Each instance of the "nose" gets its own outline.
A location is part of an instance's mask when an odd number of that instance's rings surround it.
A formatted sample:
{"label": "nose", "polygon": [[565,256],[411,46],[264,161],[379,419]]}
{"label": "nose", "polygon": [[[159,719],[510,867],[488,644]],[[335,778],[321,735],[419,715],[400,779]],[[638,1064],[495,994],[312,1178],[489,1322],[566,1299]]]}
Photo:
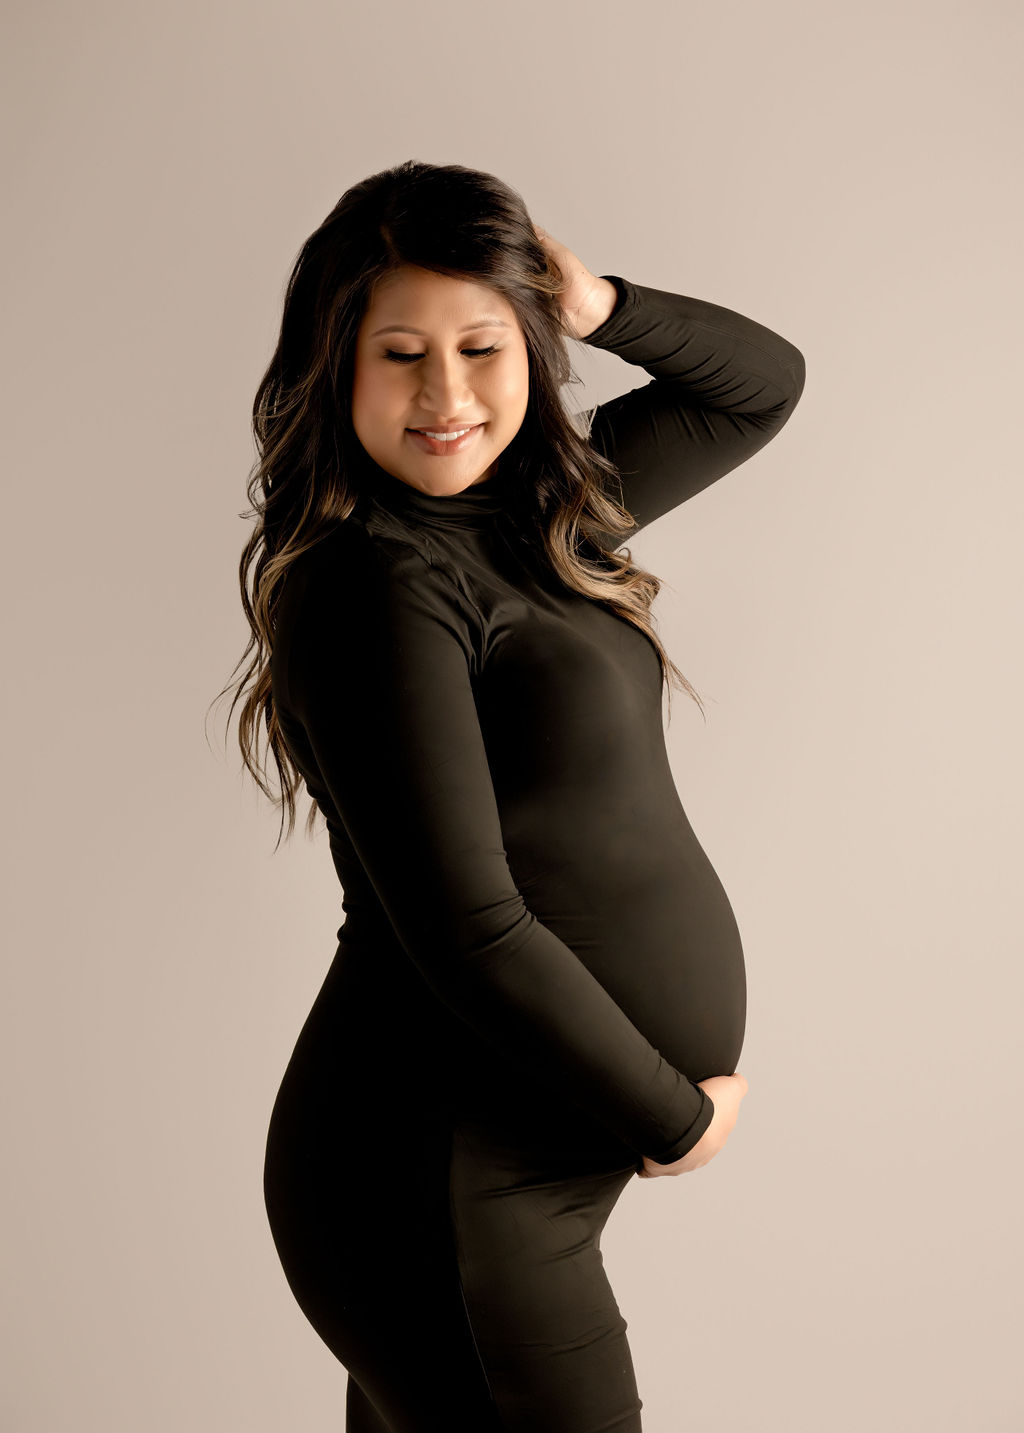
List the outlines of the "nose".
{"label": "nose", "polygon": [[419,411],[438,415],[436,421],[446,424],[458,421],[460,414],[476,405],[473,390],[467,379],[465,360],[438,355],[421,361],[417,368],[422,380],[417,399],[417,404]]}

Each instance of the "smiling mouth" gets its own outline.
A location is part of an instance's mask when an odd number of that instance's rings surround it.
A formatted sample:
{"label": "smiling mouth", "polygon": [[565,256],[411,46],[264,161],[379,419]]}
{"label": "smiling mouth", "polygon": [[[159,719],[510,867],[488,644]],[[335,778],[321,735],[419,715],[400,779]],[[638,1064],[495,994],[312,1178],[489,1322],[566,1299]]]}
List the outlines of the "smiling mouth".
{"label": "smiling mouth", "polygon": [[421,434],[436,441],[454,441],[459,437],[463,436],[482,424],[472,424],[460,429],[440,433],[435,430],[415,429],[409,429],[408,431]]}
{"label": "smiling mouth", "polygon": [[486,424],[478,423],[439,437],[431,436],[431,430],[410,429],[405,430],[410,436],[420,440],[413,446],[428,456],[443,457],[459,455],[473,445],[475,438]]}

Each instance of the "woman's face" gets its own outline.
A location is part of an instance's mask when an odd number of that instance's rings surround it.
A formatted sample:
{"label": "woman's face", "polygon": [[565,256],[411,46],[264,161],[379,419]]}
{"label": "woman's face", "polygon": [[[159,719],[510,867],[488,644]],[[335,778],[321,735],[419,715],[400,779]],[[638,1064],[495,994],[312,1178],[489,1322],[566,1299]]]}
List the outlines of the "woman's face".
{"label": "woman's face", "polygon": [[[526,342],[511,305],[493,289],[480,283],[449,277],[406,265],[381,279],[357,333],[352,402],[354,430],[366,452],[389,474],[431,495],[451,495],[493,476],[499,456],[519,431],[528,406],[529,374]],[[459,430],[469,427],[474,429],[464,440],[432,450],[409,430]]]}

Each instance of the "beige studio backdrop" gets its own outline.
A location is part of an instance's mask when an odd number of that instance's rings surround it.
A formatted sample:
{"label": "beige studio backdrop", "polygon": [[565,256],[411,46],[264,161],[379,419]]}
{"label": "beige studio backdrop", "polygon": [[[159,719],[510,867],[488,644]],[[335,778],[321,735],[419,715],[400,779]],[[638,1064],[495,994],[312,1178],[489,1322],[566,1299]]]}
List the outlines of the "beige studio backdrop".
{"label": "beige studio backdrop", "polygon": [[[726,1150],[699,1172],[627,1186],[601,1244],[636,1362],[646,1433],[1004,1433],[1024,1426],[1024,1396],[1014,1374],[1020,1334],[1021,700],[1021,7],[1008,3],[515,5],[133,4],[6,6],[4,29],[6,766],[4,1020],[4,1429],[14,1433],[160,1433],[342,1429],[346,1374],[303,1318],[279,1267],[262,1206],[261,1165],[270,1107],[294,1041],[333,954],[342,909],[325,841],[297,836],[275,856],[277,816],[243,776],[223,704],[205,716],[246,640],[237,584],[253,394],[275,340],[285,279],[300,245],[352,182],[408,158],[481,167],[517,186],[538,222],[593,268],[740,309],[795,342],[807,358],[807,385],[794,419],[767,449],[638,537],[635,557],[666,581],[655,610],[671,653],[706,701],[708,722],[681,696],[674,704],[669,747],[683,804],[735,907],[748,963],[747,1096]],[[580,407],[647,381],[616,357],[573,345]],[[402,1177],[367,1148],[367,1179]]]}

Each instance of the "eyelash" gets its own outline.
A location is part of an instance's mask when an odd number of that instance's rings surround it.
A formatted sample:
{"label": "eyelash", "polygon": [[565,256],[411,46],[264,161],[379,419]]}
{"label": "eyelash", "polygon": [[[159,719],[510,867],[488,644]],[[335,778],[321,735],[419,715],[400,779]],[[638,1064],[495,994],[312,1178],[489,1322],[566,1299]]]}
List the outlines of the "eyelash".
{"label": "eyelash", "polygon": [[[407,363],[422,358],[423,354],[400,354],[391,350],[386,350],[386,359],[401,363]],[[498,346],[493,345],[483,349],[468,349],[463,351],[474,357],[487,357],[499,351]]]}

